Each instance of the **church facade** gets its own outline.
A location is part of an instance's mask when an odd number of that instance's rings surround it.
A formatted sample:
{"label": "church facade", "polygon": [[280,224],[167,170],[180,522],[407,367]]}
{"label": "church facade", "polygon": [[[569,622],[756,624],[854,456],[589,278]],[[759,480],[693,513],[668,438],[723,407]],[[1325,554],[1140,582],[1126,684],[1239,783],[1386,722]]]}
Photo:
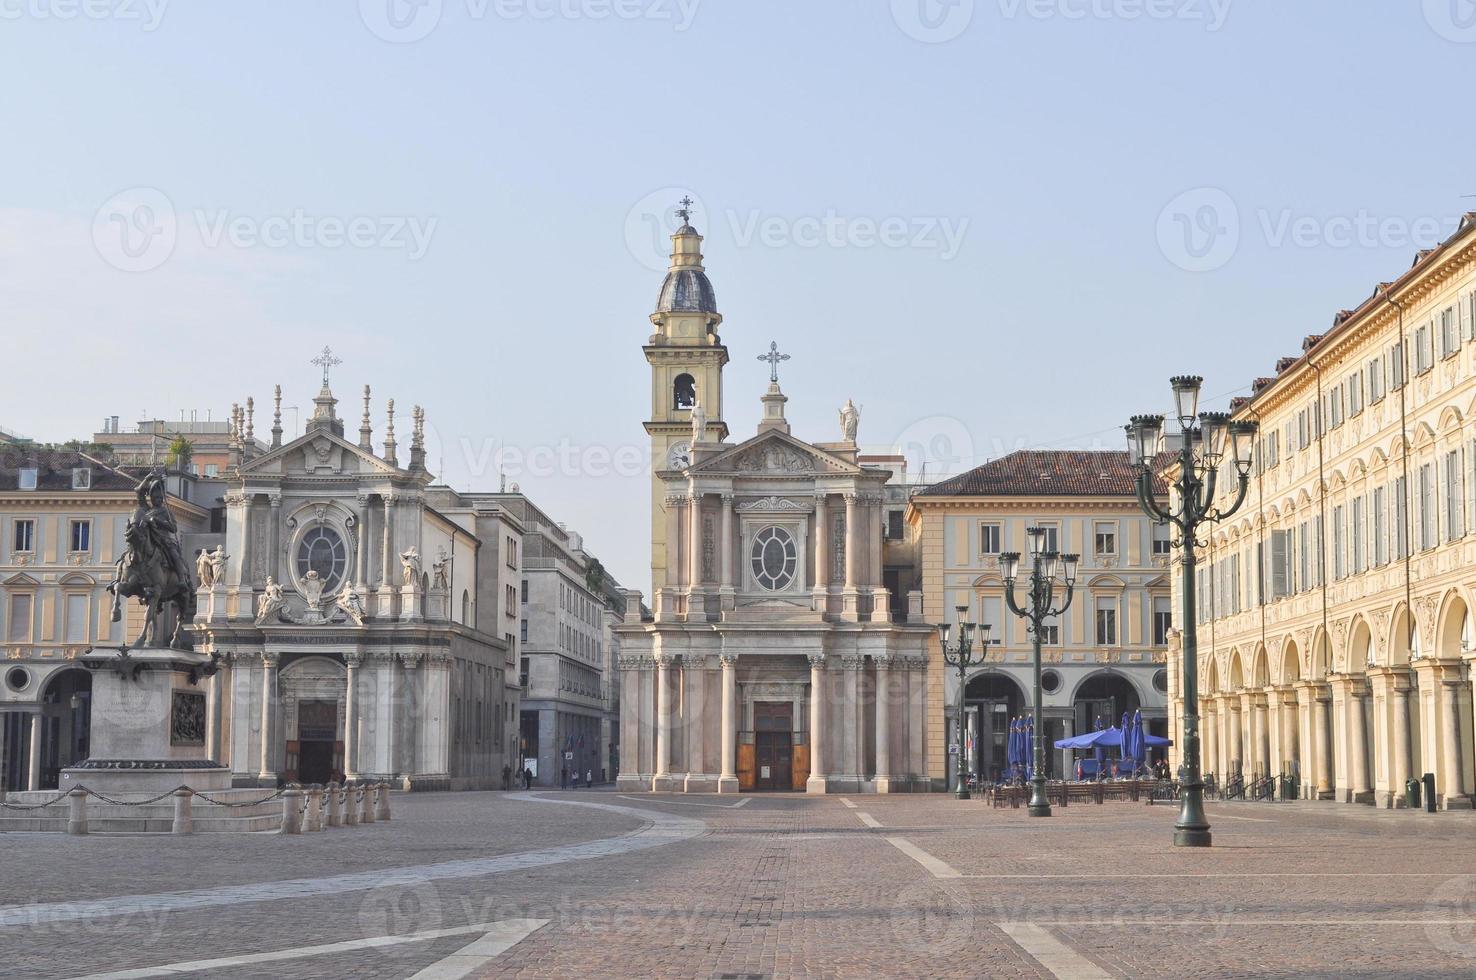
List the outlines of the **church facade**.
{"label": "church facade", "polygon": [[202,561],[194,649],[220,655],[222,668],[210,681],[207,740],[213,758],[230,767],[235,786],[355,779],[385,781],[411,789],[488,788],[501,785],[502,767],[518,765],[516,651],[521,524],[492,500],[434,485],[425,465],[422,412],[415,408],[407,463],[400,464],[391,400],[382,450],[373,445],[367,385],[357,442],[346,438],[326,372],[303,436],[283,443],[279,407],[269,449],[258,448],[249,416],[233,413],[225,540],[214,566]]}
{"label": "church facade", "polygon": [[712,286],[703,267],[700,235],[686,222],[673,237],[672,262],[651,320],[655,328],[644,348],[651,374],[652,526],[653,616],[643,620],[638,600],[631,600],[618,632],[621,715],[621,789],[675,791],[805,790],[811,793],[927,790],[927,646],[932,630],[921,622],[921,596],[911,595],[905,623],[893,614],[883,574],[884,489],[893,473],[859,461],[854,405],[843,409],[838,441],[809,443],[792,434],[776,369],[782,356],[770,345],[771,376],[756,433],[732,443],[724,416],[723,369],[728,360]]}

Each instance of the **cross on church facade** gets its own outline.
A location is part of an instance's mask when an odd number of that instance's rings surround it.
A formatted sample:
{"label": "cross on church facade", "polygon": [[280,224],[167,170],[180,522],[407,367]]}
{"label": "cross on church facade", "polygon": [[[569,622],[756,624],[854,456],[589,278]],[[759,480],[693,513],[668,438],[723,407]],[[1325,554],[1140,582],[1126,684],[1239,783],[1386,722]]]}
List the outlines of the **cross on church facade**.
{"label": "cross on church facade", "polygon": [[323,384],[325,388],[329,385],[329,376],[330,368],[342,363],[342,360],[334,356],[330,347],[325,345],[322,352],[309,363],[321,366],[323,370]]}
{"label": "cross on church facade", "polygon": [[690,219],[691,207],[694,202],[687,194],[679,203],[681,206],[676,210],[676,214],[682,219],[683,224],[688,224]]}
{"label": "cross on church facade", "polygon": [[758,356],[757,360],[766,361],[770,364],[771,383],[778,383],[777,371],[779,363],[791,359],[790,355],[778,353],[777,342],[771,341],[769,352]]}

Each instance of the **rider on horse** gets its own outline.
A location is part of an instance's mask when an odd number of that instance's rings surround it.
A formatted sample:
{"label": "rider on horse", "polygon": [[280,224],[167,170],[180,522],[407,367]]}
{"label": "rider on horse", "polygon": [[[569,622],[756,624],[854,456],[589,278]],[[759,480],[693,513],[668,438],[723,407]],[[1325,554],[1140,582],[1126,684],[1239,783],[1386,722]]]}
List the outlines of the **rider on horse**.
{"label": "rider on horse", "polygon": [[166,503],[166,488],[162,475],[152,472],[141,482],[136,491],[138,505],[131,519],[147,534],[155,550],[164,554],[170,568],[181,581],[191,582],[188,568],[183,558],[178,538],[178,526]]}

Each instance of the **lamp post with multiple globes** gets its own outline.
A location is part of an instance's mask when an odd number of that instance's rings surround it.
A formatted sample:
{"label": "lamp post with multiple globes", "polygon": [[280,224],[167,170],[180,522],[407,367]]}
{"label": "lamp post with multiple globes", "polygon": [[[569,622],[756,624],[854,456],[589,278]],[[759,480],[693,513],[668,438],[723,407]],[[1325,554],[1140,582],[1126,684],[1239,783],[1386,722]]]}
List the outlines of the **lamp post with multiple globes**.
{"label": "lamp post with multiple globes", "polygon": [[[950,648],[951,624],[945,622],[937,625],[944,662],[958,671],[958,686],[956,702],[956,727],[957,774],[956,797],[961,800],[969,798],[965,760],[966,742],[965,693],[968,668],[982,663],[990,643],[988,636],[991,624],[975,624],[967,620],[968,606],[958,606],[956,610],[958,623],[958,642]],[[974,654],[974,635],[976,628],[979,634],[978,655]]]}
{"label": "lamp post with multiple globes", "polygon": [[[1045,732],[1042,717],[1042,655],[1044,621],[1064,614],[1071,605],[1077,574],[1078,555],[1047,550],[1047,528],[1029,526],[1026,530],[1031,561],[1027,599],[1023,606],[1016,599],[1016,584],[1021,556],[1016,551],[1000,555],[1001,570],[1005,585],[1005,598],[1011,612],[1027,621],[1033,644],[1034,664],[1032,722],[1032,773],[1028,814],[1035,817],[1052,816],[1046,790],[1045,753]],[[1055,605],[1058,582],[1063,591],[1059,606]]]}
{"label": "lamp post with multiple globes", "polygon": [[[1204,810],[1200,752],[1195,577],[1197,534],[1201,525],[1217,523],[1234,515],[1246,500],[1257,424],[1249,421],[1232,421],[1226,413],[1196,411],[1202,379],[1194,375],[1171,378],[1181,439],[1177,451],[1160,461],[1159,445],[1165,419],[1158,415],[1135,415],[1126,429],[1140,508],[1159,524],[1171,524],[1179,533],[1175,543],[1181,550],[1181,598],[1183,730],[1184,775],[1181,790],[1181,808],[1175,827],[1176,846],[1210,847],[1211,829]],[[1238,481],[1229,507],[1215,507],[1217,483],[1228,447]],[[1155,501],[1153,484],[1162,467],[1177,467],[1167,508]]]}

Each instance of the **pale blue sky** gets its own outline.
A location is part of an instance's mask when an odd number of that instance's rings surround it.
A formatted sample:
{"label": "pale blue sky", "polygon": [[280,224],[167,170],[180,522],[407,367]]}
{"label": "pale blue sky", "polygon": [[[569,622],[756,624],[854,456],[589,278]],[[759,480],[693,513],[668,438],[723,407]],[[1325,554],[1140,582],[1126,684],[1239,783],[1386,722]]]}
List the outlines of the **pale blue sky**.
{"label": "pale blue sky", "polygon": [[[102,417],[215,412],[254,394],[264,432],[273,382],[284,384],[288,404],[308,405],[317,384],[309,358],[327,342],[344,356],[334,386],[355,429],[360,385],[374,384],[376,438],[386,395],[397,398],[404,440],[410,404],[424,404],[448,480],[457,487],[495,487],[494,448],[553,449],[552,473],[513,475],[540,504],[575,527],[625,584],[648,587],[646,476],[603,473],[605,453],[643,445],[649,383],[641,351],[661,274],[651,269],[649,207],[692,190],[733,361],[727,372],[727,418],[737,439],[752,433],[766,376],[756,357],[774,339],[793,356],[782,374],[797,435],[833,439],[836,406],[850,396],[863,406],[862,442],[932,447],[931,472],[975,464],[1022,444],[1117,448],[1127,414],[1164,405],[1169,374],[1197,370],[1213,394],[1240,389],[1408,264],[1416,247],[1445,236],[1476,190],[1469,100],[1476,50],[1471,0],[1010,0],[799,3],[785,0],[471,0],[203,3],[96,0],[110,17],[65,19],[70,0],[3,0],[0,4],[0,72],[7,94],[0,172],[0,307],[7,364],[0,424],[48,440],[93,432]],[[173,216],[174,238],[124,239],[113,216],[136,217],[140,202]],[[333,223],[367,217],[363,245],[340,245]],[[866,224],[898,219],[898,242],[877,245]],[[308,218],[286,246],[269,242],[297,212]],[[1339,236],[1361,217],[1384,225],[1345,244]],[[832,215],[833,236],[811,236]],[[155,370],[143,385],[121,375]]]}

